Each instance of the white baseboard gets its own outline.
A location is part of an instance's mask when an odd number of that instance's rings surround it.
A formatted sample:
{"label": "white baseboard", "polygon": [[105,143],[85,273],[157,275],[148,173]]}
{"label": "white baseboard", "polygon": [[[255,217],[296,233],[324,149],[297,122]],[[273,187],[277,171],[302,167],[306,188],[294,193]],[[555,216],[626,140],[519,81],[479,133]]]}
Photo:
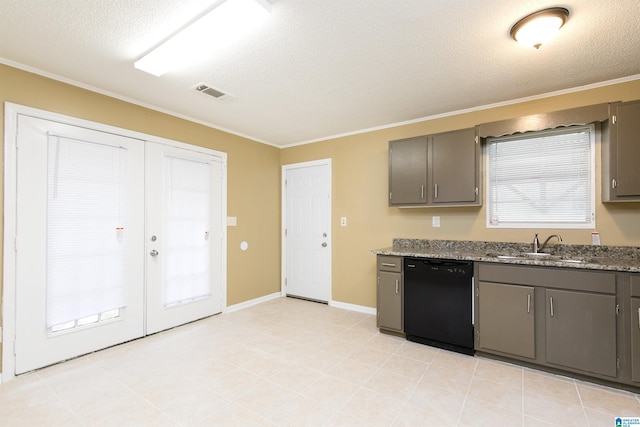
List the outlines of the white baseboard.
{"label": "white baseboard", "polygon": [[347,303],[335,301],[329,301],[329,305],[333,307],[338,308],[354,311],[367,314],[376,315],[376,308],[358,305]]}
{"label": "white baseboard", "polygon": [[262,303],[275,299],[280,298],[282,293],[278,292],[267,295],[254,299],[246,301],[226,307],[223,312],[231,312],[236,311],[256,305]]}

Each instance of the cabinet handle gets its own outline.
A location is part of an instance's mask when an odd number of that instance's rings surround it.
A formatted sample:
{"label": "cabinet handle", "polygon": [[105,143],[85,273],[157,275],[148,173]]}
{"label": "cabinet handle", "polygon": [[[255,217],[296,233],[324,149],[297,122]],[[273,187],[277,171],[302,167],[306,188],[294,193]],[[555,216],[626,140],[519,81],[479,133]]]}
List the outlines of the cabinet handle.
{"label": "cabinet handle", "polygon": [[527,297],[527,313],[530,313],[531,309],[531,294],[528,294]]}
{"label": "cabinet handle", "polygon": [[550,316],[553,317],[554,317],[553,299],[551,296],[550,298]]}
{"label": "cabinet handle", "polygon": [[421,185],[421,199],[424,199],[424,185]]}
{"label": "cabinet handle", "polygon": [[395,284],[396,288],[395,289],[395,293],[398,294],[399,292],[399,279],[396,279]]}
{"label": "cabinet handle", "polygon": [[612,187],[613,189],[617,188],[617,182],[615,178],[613,179],[612,180]]}
{"label": "cabinet handle", "polygon": [[434,187],[434,198],[437,199],[438,197],[438,184],[435,184]]}
{"label": "cabinet handle", "polygon": [[394,263],[383,263],[385,262],[381,263],[382,266],[389,267],[394,267],[397,265]]}

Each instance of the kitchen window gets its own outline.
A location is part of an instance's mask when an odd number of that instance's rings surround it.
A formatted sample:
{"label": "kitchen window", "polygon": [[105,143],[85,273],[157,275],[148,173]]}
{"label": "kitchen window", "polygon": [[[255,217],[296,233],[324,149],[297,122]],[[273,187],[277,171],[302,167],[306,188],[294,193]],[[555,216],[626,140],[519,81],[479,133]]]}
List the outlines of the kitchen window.
{"label": "kitchen window", "polygon": [[486,147],[487,167],[487,228],[539,228],[594,229],[595,225],[595,149],[595,126],[587,125],[492,138],[488,138]]}

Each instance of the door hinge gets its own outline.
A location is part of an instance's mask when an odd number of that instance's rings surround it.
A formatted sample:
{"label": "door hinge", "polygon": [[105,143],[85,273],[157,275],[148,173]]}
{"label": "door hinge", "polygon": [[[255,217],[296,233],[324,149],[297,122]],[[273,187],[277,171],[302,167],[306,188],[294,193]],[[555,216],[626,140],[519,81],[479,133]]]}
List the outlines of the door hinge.
{"label": "door hinge", "polygon": [[475,195],[478,195],[479,193],[479,187],[475,187],[475,188],[474,192],[475,190]]}
{"label": "door hinge", "polygon": [[475,136],[475,143],[478,144],[479,142],[479,137],[477,136]]}
{"label": "door hinge", "polygon": [[288,281],[286,277],[284,280],[284,286],[287,287]]}
{"label": "door hinge", "polygon": [[389,192],[389,200],[392,200],[392,194],[393,193]]}
{"label": "door hinge", "polygon": [[617,115],[613,115],[612,118],[612,124],[616,124],[617,120]]}
{"label": "door hinge", "polygon": [[284,236],[287,237],[287,229],[285,228],[284,232]]}
{"label": "door hinge", "polygon": [[616,306],[616,315],[619,315],[620,311],[620,306],[618,303]]}
{"label": "door hinge", "polygon": [[17,237],[14,237],[14,251],[17,252],[18,250]]}
{"label": "door hinge", "polygon": [[378,275],[377,280],[377,285],[381,284],[380,283],[380,278]]}
{"label": "door hinge", "polygon": [[616,360],[616,367],[618,371],[620,368],[620,360],[618,357]]}
{"label": "door hinge", "polygon": [[477,287],[476,290],[476,297],[479,297],[479,287]]}

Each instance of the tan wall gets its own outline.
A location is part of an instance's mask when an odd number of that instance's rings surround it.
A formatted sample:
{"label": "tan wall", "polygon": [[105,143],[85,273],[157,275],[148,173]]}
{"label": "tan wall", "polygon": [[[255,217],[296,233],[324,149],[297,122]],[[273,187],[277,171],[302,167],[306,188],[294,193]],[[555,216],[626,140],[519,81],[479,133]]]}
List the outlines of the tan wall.
{"label": "tan wall", "polygon": [[[640,98],[640,80],[631,82],[449,117],[310,144],[283,149],[281,155],[282,165],[325,158],[333,158],[333,258],[332,291],[334,300],[375,308],[375,261],[372,249],[390,246],[393,237],[522,242],[532,242],[534,232],[540,232],[541,236],[556,232],[561,234],[565,243],[589,244],[591,230],[522,230],[486,229],[485,207],[467,208],[429,208],[407,209],[391,208],[387,207],[388,181],[388,141],[396,139],[470,127],[481,123],[611,101],[626,101]],[[640,203],[613,205],[603,205],[600,200],[600,146],[596,155],[597,178],[596,223],[603,245],[619,245],[640,246]],[[431,218],[435,215],[441,216],[441,228],[431,227]],[[339,225],[340,216],[348,216],[348,225],[345,229]]]}
{"label": "tan wall", "polygon": [[[238,227],[228,227],[228,287],[227,298],[230,305],[280,291],[280,150],[276,148],[95,93],[0,64],[0,100],[4,117],[4,102],[10,102],[106,124],[222,151],[228,153],[228,215],[238,217]],[[249,248],[245,253],[238,248],[242,240],[249,242]],[[0,176],[0,193],[4,188],[4,170]],[[0,125],[4,136],[4,118]],[[4,169],[4,158],[0,167]],[[3,269],[0,264],[0,278]]]}

